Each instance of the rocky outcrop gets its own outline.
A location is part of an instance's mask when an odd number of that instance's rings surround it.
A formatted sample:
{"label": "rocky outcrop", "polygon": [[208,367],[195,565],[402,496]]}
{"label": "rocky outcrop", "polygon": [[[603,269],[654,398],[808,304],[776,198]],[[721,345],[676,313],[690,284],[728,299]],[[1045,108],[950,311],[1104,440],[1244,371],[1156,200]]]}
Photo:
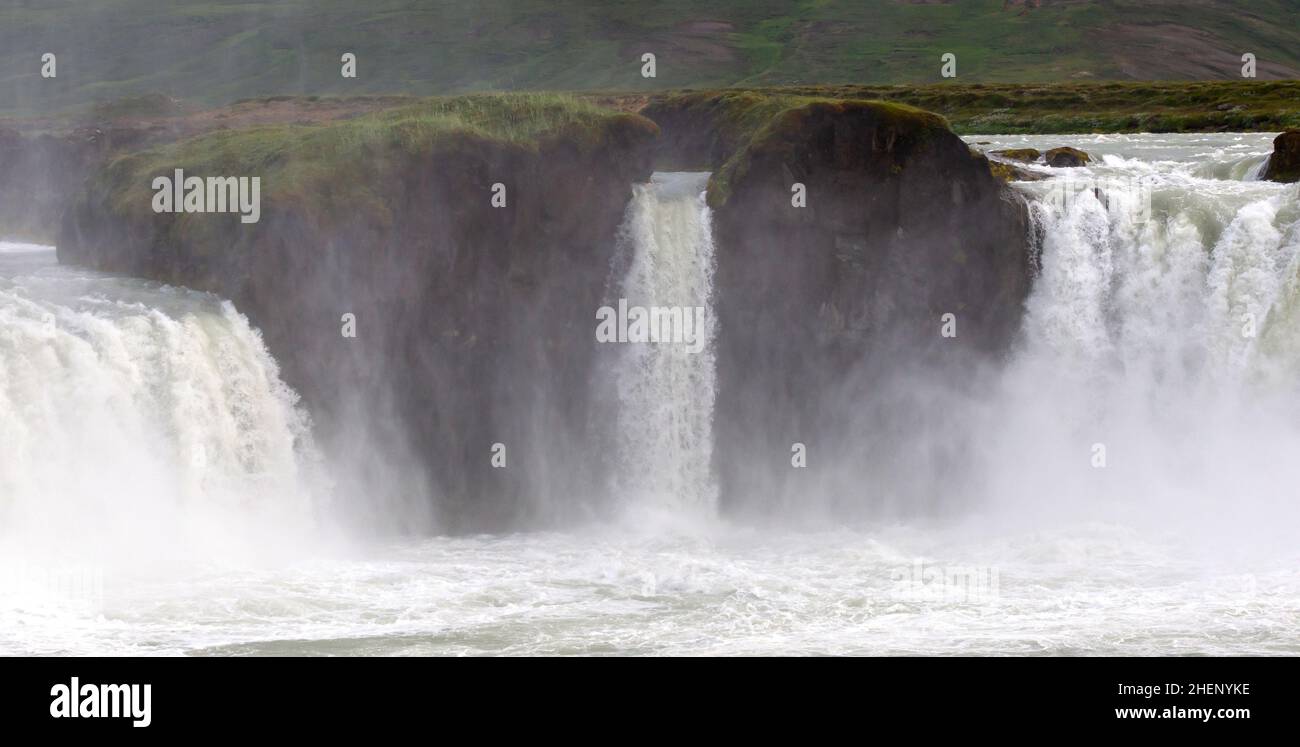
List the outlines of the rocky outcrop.
{"label": "rocky outcrop", "polygon": [[1020,167],[1018,163],[1039,163],[1058,168],[1084,166],[1091,160],[1087,153],[1071,147],[1059,147],[1048,150],[1045,154],[1034,148],[1020,148],[989,151],[989,168],[994,177],[1004,182],[1021,181],[1039,181],[1049,178],[1048,174]]}
{"label": "rocky outcrop", "polygon": [[1090,156],[1085,152],[1075,148],[1066,146],[1050,149],[1043,154],[1044,162],[1049,166],[1058,168],[1067,167],[1081,167],[1090,162]]}
{"label": "rocky outcrop", "polygon": [[1290,183],[1300,181],[1300,130],[1290,130],[1279,135],[1274,141],[1274,149],[1269,158],[1262,176],[1263,179],[1277,182]]}
{"label": "rocky outcrop", "polygon": [[[594,316],[606,284],[615,236],[634,182],[649,178],[655,126],[634,115],[610,113],[574,128],[556,127],[528,140],[457,129],[411,143],[424,133],[403,116],[375,122],[385,134],[352,151],[347,147],[374,130],[362,125],[324,146],[264,142],[251,130],[244,141],[199,140],[180,149],[118,160],[95,176],[68,214],[59,244],[59,259],[212,291],[232,300],[262,332],[288,381],[308,403],[329,459],[346,464],[338,473],[359,475],[359,485],[342,486],[338,493],[437,508],[430,523],[443,531],[501,530],[544,514],[555,521],[592,509],[583,499],[602,495],[604,434],[592,425],[610,420],[593,412]],[[261,221],[245,226],[235,215],[154,215],[149,205],[148,176],[173,164],[199,174],[192,160],[217,148],[217,165],[229,157],[266,157]],[[493,207],[493,184],[504,184],[506,205]],[[504,445],[505,468],[493,467],[494,443]],[[355,318],[355,338],[344,337],[344,314]],[[327,181],[304,181],[319,170]],[[417,485],[398,478],[418,474]]]}
{"label": "rocky outcrop", "polygon": [[[927,392],[972,385],[975,370],[1004,353],[1018,327],[1031,273],[1026,204],[991,175],[986,157],[971,151],[939,117],[910,108],[871,102],[840,101],[798,104],[778,115],[717,172],[710,187],[717,241],[718,385],[715,458],[725,502],[746,508],[820,499],[842,507],[880,506],[887,486],[911,486],[914,495],[892,494],[893,500],[926,503],[937,498],[926,492],[926,461],[900,444],[937,443],[937,438],[904,439],[907,429],[933,427],[915,399]],[[795,464],[804,448],[807,467]]]}

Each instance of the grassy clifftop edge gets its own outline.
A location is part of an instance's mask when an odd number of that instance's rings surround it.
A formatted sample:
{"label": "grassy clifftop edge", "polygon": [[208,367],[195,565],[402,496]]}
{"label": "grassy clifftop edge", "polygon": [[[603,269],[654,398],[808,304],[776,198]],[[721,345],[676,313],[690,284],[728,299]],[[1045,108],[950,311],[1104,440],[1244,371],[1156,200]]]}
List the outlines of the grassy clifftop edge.
{"label": "grassy clifftop edge", "polygon": [[[99,204],[116,213],[141,215],[149,210],[152,179],[180,169],[193,176],[262,176],[262,194],[273,205],[297,204],[327,221],[332,213],[363,211],[381,224],[393,219],[373,186],[401,172],[404,162],[437,153],[441,156],[523,153],[559,143],[572,152],[596,152],[629,137],[652,141],[659,126],[661,155],[689,153],[680,160],[660,158],[657,168],[706,168],[716,172],[710,187],[710,204],[724,204],[737,177],[745,173],[755,153],[792,143],[810,115],[869,111],[892,131],[922,135],[942,129],[957,133],[1271,131],[1300,127],[1300,80],[1184,83],[1091,83],[1040,85],[818,86],[681,91],[646,94],[491,93],[444,97],[265,97],[214,110],[196,110],[179,102],[150,100],[99,110],[106,120],[64,131],[68,142],[103,131],[106,161],[92,172],[86,188]],[[184,230],[190,219],[177,215],[171,230]]]}
{"label": "grassy clifftop edge", "polygon": [[[724,158],[694,166],[715,170],[708,199],[716,206],[725,203],[732,181],[747,172],[753,154],[798,146],[799,131],[809,116],[869,115],[899,135],[899,144],[928,139],[934,132],[951,130],[943,117],[905,104],[767,91],[730,90],[718,92],[685,92],[659,96],[635,112],[588,97],[565,94],[511,93],[391,100],[378,111],[361,111],[356,116],[317,122],[262,124],[213,131],[114,155],[91,178],[88,191],[115,214],[147,216],[154,178],[182,170],[189,176],[261,176],[263,197],[273,204],[298,204],[318,216],[361,209],[373,214],[380,223],[392,220],[372,186],[399,173],[403,163],[437,153],[441,156],[533,151],[558,143],[579,154],[594,152],[629,134],[650,139],[671,117],[686,117],[695,135],[718,143]],[[184,231],[190,219],[178,215],[172,229]]]}
{"label": "grassy clifftop edge", "polygon": [[137,212],[149,209],[152,179],[182,169],[189,175],[261,176],[263,195],[272,201],[308,197],[326,201],[325,209],[362,205],[372,183],[392,175],[404,162],[438,153],[454,157],[458,150],[479,152],[486,148],[508,151],[536,151],[549,143],[561,142],[581,153],[593,151],[629,130],[652,136],[655,125],[636,115],[607,109],[565,94],[489,94],[425,99],[349,119],[310,124],[275,124],[217,131],[115,156],[92,179],[92,186],[115,211]]}

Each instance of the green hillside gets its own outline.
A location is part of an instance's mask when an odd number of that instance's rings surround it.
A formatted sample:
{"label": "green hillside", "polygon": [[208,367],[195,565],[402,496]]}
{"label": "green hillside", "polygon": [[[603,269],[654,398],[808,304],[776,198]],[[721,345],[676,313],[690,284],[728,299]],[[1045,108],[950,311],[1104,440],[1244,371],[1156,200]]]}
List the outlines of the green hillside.
{"label": "green hillside", "polygon": [[[940,55],[956,53],[959,83],[1239,79],[1242,52],[1256,54],[1260,79],[1300,78],[1300,0],[1253,0],[1249,4],[1216,0],[972,0],[961,2],[890,0],[643,0],[639,2],[550,0],[280,0],[276,2],[163,0],[10,0],[0,7],[0,111],[11,113],[62,111],[128,95],[157,92],[211,104],[270,94],[410,93],[424,95],[485,90],[541,89],[630,91],[690,87],[797,85],[844,83],[871,85],[940,82]],[[58,78],[42,80],[39,71],[42,53],[58,55]],[[341,78],[339,57],[345,51],[358,55],[358,77]],[[641,53],[657,54],[657,78],[641,77]]]}

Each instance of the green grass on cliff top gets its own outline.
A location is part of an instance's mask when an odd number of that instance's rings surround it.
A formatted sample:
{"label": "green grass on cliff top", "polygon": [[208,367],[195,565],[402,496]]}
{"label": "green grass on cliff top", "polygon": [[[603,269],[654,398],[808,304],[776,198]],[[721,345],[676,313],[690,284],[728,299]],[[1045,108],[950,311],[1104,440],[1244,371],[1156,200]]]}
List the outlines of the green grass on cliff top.
{"label": "green grass on cliff top", "polygon": [[[778,89],[734,89],[730,90],[668,93],[653,97],[644,112],[653,118],[653,109],[696,110],[712,119],[721,136],[729,140],[738,141],[758,136],[787,112],[816,104],[849,104],[868,105],[897,124],[922,128],[949,127],[941,115],[901,102],[883,101],[881,97],[849,95],[848,90],[826,87],[821,89],[782,88]],[[838,89],[838,94],[827,94]]]}
{"label": "green grass on cliff top", "polygon": [[266,197],[324,196],[337,207],[344,207],[343,198],[364,198],[369,184],[383,176],[391,165],[441,149],[470,148],[483,143],[509,144],[523,149],[536,148],[544,136],[561,134],[580,144],[598,141],[603,124],[626,115],[563,94],[520,93],[433,98],[348,120],[311,125],[273,125],[211,133],[116,158],[103,173],[100,186],[109,192],[116,210],[148,206],[153,177],[170,176],[177,167],[189,175],[260,176]]}

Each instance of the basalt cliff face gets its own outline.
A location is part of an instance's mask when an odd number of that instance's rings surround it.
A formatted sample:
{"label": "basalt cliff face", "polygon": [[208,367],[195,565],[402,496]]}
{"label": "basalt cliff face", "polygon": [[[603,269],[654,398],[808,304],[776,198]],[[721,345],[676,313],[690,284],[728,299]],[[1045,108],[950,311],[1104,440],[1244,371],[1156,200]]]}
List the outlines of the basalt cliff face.
{"label": "basalt cliff face", "polygon": [[[687,159],[706,159],[716,170],[708,195],[715,213],[719,385],[714,427],[716,463],[723,499],[733,507],[761,511],[779,503],[831,496],[829,509],[880,504],[882,496],[909,503],[930,502],[925,475],[958,468],[961,446],[952,444],[951,453],[913,454],[900,443],[943,443],[941,438],[904,439],[909,429],[942,427],[924,420],[934,409],[914,400],[918,392],[933,390],[936,396],[978,384],[976,372],[1007,349],[1017,331],[1032,272],[1027,205],[992,176],[984,156],[975,154],[937,117],[914,109],[872,102],[792,101],[745,141],[717,134],[739,115],[723,101],[703,95],[678,101],[679,113],[654,117],[664,129],[663,141]],[[891,494],[892,485],[916,486],[912,495]],[[710,118],[721,123],[711,131],[695,129]]]}
{"label": "basalt cliff face", "polygon": [[[579,130],[562,128],[525,145],[458,131],[413,150],[383,144],[329,170],[341,195],[329,196],[329,185],[280,190],[266,178],[260,222],[244,226],[237,215],[159,215],[148,209],[148,193],[136,193],[125,206],[122,180],[139,181],[141,167],[120,159],[93,180],[67,214],[59,244],[59,260],[209,290],[231,299],[260,328],[286,379],[306,399],[329,459],[356,462],[340,472],[361,476],[348,490],[365,493],[371,506],[384,501],[421,504],[428,526],[447,531],[498,529],[590,510],[572,496],[597,495],[604,466],[589,407],[594,355],[594,315],[607,281],[614,240],[633,183],[650,178],[654,124],[633,115],[615,115]],[[344,336],[348,314],[355,320],[355,337]],[[410,517],[413,512],[382,509],[376,514]]]}
{"label": "basalt cliff face", "polygon": [[[900,462],[898,429],[917,425],[905,397],[890,394],[895,383],[917,377],[948,385],[1004,352],[1017,328],[1031,273],[1026,208],[935,115],[874,102],[699,97],[652,101],[639,115],[610,113],[578,125],[557,125],[524,142],[460,129],[431,138],[398,116],[374,143],[362,124],[346,138],[307,143],[288,155],[254,134],[227,144],[219,132],[184,150],[125,155],[93,170],[62,219],[59,260],[214,291],[248,314],[313,415],[328,459],[354,460],[352,489],[424,512],[375,510],[412,530],[475,531],[527,526],[599,513],[608,484],[609,403],[592,394],[600,388],[594,312],[606,300],[617,233],[633,186],[656,168],[714,170],[709,190],[716,243],[717,376],[714,461],[725,507],[734,512],[832,492],[851,502],[871,476],[930,466]],[[148,182],[173,168],[207,176],[266,172],[260,223],[244,225],[237,215],[154,214]],[[807,469],[791,465],[793,444],[807,447]],[[954,314],[956,338],[941,336],[945,314]],[[792,205],[794,184],[803,184],[806,206]],[[491,204],[497,183],[505,185],[505,207]],[[342,335],[347,314],[355,317],[356,337]],[[830,474],[819,466],[854,465]]]}

